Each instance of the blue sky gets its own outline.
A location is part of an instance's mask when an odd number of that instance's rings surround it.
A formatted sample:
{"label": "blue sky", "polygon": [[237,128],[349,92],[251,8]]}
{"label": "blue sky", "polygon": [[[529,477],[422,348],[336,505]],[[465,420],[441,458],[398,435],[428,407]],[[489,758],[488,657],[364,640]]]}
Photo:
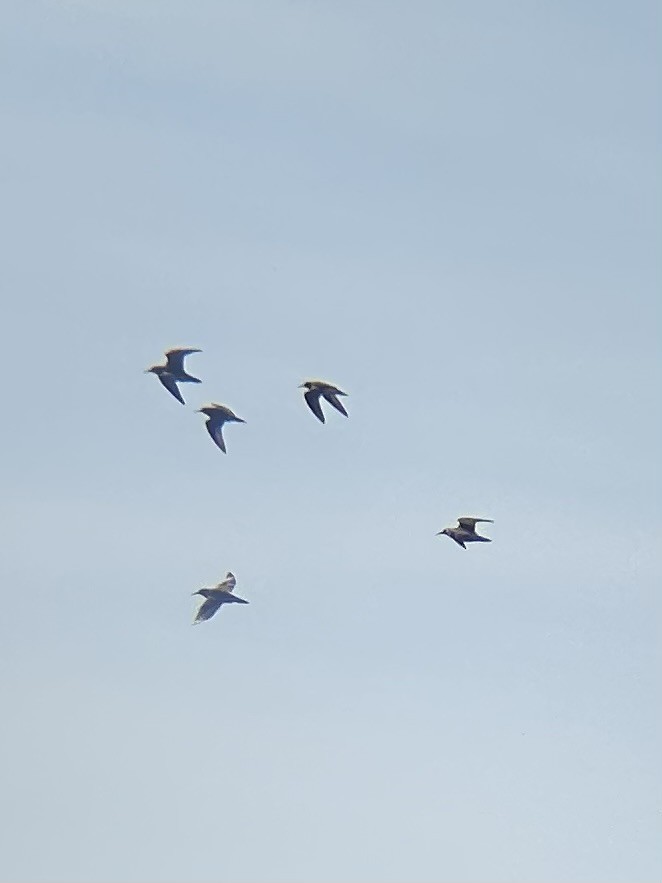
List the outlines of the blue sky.
{"label": "blue sky", "polygon": [[[264,2],[71,1],[10,4],[3,26],[4,199],[5,431],[2,572],[3,846],[0,879],[29,882],[426,883],[653,883],[661,874],[659,448],[660,141],[654,3]],[[184,387],[184,409],[144,370],[172,345],[201,347],[188,366],[204,384]],[[193,630],[194,590],[228,571],[251,606],[226,608]],[[308,411],[296,386],[308,377],[327,378],[348,392],[349,421],[332,412],[324,427]],[[209,400],[225,402],[248,422],[226,430],[227,457],[214,448],[195,409]],[[461,515],[490,516],[492,544],[462,549],[435,533]]]}

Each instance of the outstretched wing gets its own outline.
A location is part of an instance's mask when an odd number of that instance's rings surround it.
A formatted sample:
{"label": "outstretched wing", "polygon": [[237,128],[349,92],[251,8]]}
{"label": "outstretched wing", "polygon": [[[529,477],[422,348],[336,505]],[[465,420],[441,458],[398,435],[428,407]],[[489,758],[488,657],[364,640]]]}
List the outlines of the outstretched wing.
{"label": "outstretched wing", "polygon": [[323,423],[325,423],[325,419],[322,410],[320,402],[320,398],[321,392],[317,389],[311,389],[304,393],[304,397],[309,407],[316,417]]}
{"label": "outstretched wing", "polygon": [[338,399],[337,394],[333,392],[325,391],[323,394],[325,399],[337,410],[345,416],[349,416],[347,412],[340,400]]}
{"label": "outstretched wing", "polygon": [[452,539],[464,549],[466,550],[466,546],[463,540],[452,534],[448,534]]}
{"label": "outstretched wing", "polygon": [[226,453],[226,447],[222,433],[223,421],[215,421],[211,419],[206,422],[206,428],[215,444],[220,448],[222,452]]}
{"label": "outstretched wing", "polygon": [[188,355],[194,353],[201,352],[201,349],[191,348],[176,348],[170,350],[165,353],[166,357],[168,370],[174,373],[182,373],[184,370],[184,358]]}
{"label": "outstretched wing", "polygon": [[222,604],[224,600],[223,597],[217,597],[213,596],[206,599],[199,609],[194,620],[193,624],[208,620],[213,616]]}
{"label": "outstretched wing", "polygon": [[494,523],[491,519],[476,518],[470,517],[462,517],[458,519],[458,523],[460,527],[471,532],[475,532],[475,527],[477,523]]}
{"label": "outstretched wing", "polygon": [[236,585],[236,580],[235,576],[231,572],[227,572],[226,578],[215,586],[215,589],[222,590],[232,593]]}
{"label": "outstretched wing", "polygon": [[177,385],[175,378],[170,373],[160,373],[158,377],[163,386],[181,403],[186,404]]}

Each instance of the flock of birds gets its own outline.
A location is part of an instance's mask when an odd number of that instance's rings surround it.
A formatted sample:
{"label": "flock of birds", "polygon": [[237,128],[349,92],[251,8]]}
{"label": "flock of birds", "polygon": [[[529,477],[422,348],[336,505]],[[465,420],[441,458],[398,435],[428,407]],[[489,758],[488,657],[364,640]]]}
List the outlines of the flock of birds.
{"label": "flock of birds", "polygon": [[[186,356],[202,351],[196,348],[174,348],[165,352],[166,364],[149,367],[146,372],[155,374],[168,392],[182,404],[186,404],[177,384],[183,383],[201,383],[200,379],[188,374],[184,366]],[[236,579],[233,573],[227,571],[226,578],[213,587],[204,587],[193,593],[205,599],[195,615],[194,624],[210,619],[224,603],[250,603],[234,594]],[[310,380],[301,384],[299,388],[305,389],[304,398],[311,411],[320,422],[325,423],[325,416],[322,410],[322,399],[346,417],[349,416],[339,397],[348,395],[332,384],[318,380]],[[213,441],[223,453],[227,453],[222,431],[225,423],[246,423],[224,404],[211,403],[196,411],[207,416],[206,427]],[[493,523],[491,518],[459,517],[457,526],[444,528],[436,535],[446,535],[466,550],[466,543],[479,542],[492,542],[489,538],[480,535],[475,531],[478,523]]]}

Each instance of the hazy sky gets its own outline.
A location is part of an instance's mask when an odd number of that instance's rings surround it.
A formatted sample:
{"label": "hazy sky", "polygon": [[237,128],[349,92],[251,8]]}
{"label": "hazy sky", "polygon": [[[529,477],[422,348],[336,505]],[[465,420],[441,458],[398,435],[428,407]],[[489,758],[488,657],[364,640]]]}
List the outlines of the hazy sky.
{"label": "hazy sky", "polygon": [[[659,395],[660,191],[656,3],[321,0],[16,0],[5,9],[2,26],[4,378],[3,535],[1,878],[16,883],[652,883],[662,877],[661,670]],[[143,370],[173,345],[202,347],[188,364],[203,386],[184,386],[185,409]],[[250,605],[223,608],[213,620],[192,629],[196,589],[229,571]],[[345,388],[349,420],[332,411],[323,427],[306,408],[297,385],[314,376]],[[225,402],[248,422],[226,430],[227,457],[214,447],[195,408],[211,400]],[[436,533],[460,515],[490,516],[492,543],[463,549]]]}

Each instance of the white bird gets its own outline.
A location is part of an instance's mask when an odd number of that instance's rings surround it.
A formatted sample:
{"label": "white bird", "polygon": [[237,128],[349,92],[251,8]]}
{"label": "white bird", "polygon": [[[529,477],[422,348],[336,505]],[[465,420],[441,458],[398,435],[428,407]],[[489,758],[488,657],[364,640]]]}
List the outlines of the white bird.
{"label": "white bird", "polygon": [[227,422],[234,422],[245,423],[246,421],[236,415],[226,406],[216,403],[212,403],[197,410],[197,412],[205,414],[208,418],[206,422],[206,427],[214,443],[226,454],[226,447],[222,432],[223,425]]}
{"label": "white bird", "polygon": [[338,411],[347,417],[348,414],[343,405],[338,398],[338,396],[347,396],[347,394],[331,384],[317,380],[305,382],[298,387],[308,390],[303,394],[307,404],[316,417],[323,423],[325,423],[325,418],[321,406],[320,398],[322,397]]}
{"label": "white bird", "polygon": [[458,518],[458,526],[454,527],[446,528],[435,535],[447,535],[466,550],[466,543],[475,542],[491,542],[491,539],[482,536],[477,534],[475,529],[476,523],[493,523],[493,520],[489,519],[468,517]]}
{"label": "white bird", "polygon": [[154,373],[165,388],[181,403],[186,404],[176,384],[185,382],[196,383],[202,383],[199,379],[188,374],[184,367],[184,358],[189,354],[201,352],[201,349],[189,348],[176,348],[165,352],[166,364],[153,366],[147,369],[145,373]]}
{"label": "white bird", "polygon": [[227,572],[226,578],[214,587],[204,587],[193,593],[193,595],[201,595],[206,599],[202,604],[198,610],[193,625],[211,618],[224,603],[235,603],[248,604],[249,602],[234,595],[233,593],[236,583],[236,578],[231,572]]}

